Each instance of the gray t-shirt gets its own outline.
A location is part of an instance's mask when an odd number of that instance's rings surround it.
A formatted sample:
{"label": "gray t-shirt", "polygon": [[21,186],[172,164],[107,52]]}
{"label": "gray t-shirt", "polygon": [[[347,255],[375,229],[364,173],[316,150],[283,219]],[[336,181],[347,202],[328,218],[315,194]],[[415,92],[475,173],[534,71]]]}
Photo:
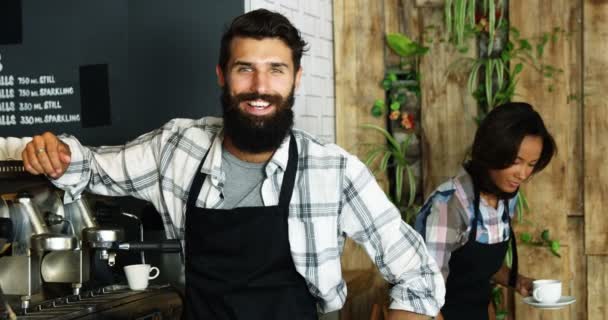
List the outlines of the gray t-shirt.
{"label": "gray t-shirt", "polygon": [[230,209],[238,207],[244,207],[263,206],[261,191],[262,184],[265,178],[265,167],[266,163],[254,163],[243,161],[237,158],[229,152],[224,149],[222,152],[222,169],[226,175],[226,179],[224,183],[223,193],[224,201],[222,209]]}

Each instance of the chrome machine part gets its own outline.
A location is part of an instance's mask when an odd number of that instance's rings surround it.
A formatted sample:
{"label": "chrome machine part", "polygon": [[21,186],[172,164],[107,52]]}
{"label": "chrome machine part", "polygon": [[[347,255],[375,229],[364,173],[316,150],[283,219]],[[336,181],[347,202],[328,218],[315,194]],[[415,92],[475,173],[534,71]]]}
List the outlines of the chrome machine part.
{"label": "chrome machine part", "polygon": [[29,194],[23,193],[18,195],[17,201],[21,206],[25,210],[28,217],[31,225],[33,229],[33,233],[36,235],[49,233],[49,230],[33,202],[32,203],[32,198]]}
{"label": "chrome machine part", "polygon": [[[132,214],[126,212],[122,212],[122,215],[126,216],[137,221],[138,223],[140,235],[140,241],[143,242],[144,240],[144,235],[143,224],[140,218]],[[144,264],[145,264],[145,256],[144,251],[141,251],[140,253],[141,259],[141,263]]]}
{"label": "chrome machine part", "polygon": [[72,250],[70,251],[56,251],[46,254],[42,260],[40,273],[41,273],[43,281],[53,283],[71,283],[74,288],[75,284],[79,285],[89,280],[89,265],[87,252],[82,250]]}
{"label": "chrome machine part", "polygon": [[78,242],[75,237],[59,234],[50,234],[40,234],[32,235],[30,244],[33,251],[43,252],[46,251],[55,251],[72,250],[78,247]]}
{"label": "chrome machine part", "polygon": [[87,246],[94,249],[109,249],[113,248],[115,243],[116,244],[124,239],[124,230],[117,228],[108,228],[93,227],[89,228],[82,229],[82,236],[83,242],[87,243]]}

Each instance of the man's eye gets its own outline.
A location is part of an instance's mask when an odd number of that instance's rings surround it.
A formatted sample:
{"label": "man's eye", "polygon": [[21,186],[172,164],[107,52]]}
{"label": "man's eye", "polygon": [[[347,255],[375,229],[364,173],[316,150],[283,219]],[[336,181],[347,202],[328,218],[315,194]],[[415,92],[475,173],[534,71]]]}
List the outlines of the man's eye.
{"label": "man's eye", "polygon": [[250,72],[252,69],[249,67],[240,67],[236,70],[239,72]]}
{"label": "man's eye", "polygon": [[270,70],[272,71],[270,72],[275,73],[279,73],[279,74],[283,73],[283,70],[279,68],[274,68]]}

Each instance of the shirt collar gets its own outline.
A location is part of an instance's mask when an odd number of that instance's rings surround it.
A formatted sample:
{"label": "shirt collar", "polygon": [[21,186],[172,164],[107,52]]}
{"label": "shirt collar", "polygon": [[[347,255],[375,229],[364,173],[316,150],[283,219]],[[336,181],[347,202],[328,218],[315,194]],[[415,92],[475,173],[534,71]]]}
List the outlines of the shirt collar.
{"label": "shirt collar", "polygon": [[[269,176],[273,175],[278,169],[285,171],[287,167],[287,165],[289,158],[289,147],[291,142],[291,134],[288,134],[284,139],[279,148],[275,151],[266,168],[266,175]],[[293,159],[296,161],[298,159]],[[292,142],[295,143],[295,141]]]}
{"label": "shirt collar", "polygon": [[[214,139],[209,149],[207,157],[201,169],[201,172],[212,177],[212,182],[216,185],[222,184],[225,180],[225,173],[221,170],[223,141],[224,133],[222,130]],[[278,149],[274,153],[265,168],[266,176],[271,176],[279,169],[285,172],[289,157],[289,148],[291,141],[291,134],[286,136]]]}

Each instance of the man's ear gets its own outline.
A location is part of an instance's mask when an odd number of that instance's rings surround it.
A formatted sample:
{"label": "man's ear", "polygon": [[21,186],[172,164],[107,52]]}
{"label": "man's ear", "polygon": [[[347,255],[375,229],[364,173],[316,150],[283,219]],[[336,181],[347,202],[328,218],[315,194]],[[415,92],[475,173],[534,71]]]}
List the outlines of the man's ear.
{"label": "man's ear", "polygon": [[303,70],[301,65],[296,73],[295,78],[295,88],[298,89],[301,81],[302,73]]}
{"label": "man's ear", "polygon": [[218,84],[220,87],[224,87],[225,83],[225,79],[222,68],[218,65],[216,65],[216,72]]}

